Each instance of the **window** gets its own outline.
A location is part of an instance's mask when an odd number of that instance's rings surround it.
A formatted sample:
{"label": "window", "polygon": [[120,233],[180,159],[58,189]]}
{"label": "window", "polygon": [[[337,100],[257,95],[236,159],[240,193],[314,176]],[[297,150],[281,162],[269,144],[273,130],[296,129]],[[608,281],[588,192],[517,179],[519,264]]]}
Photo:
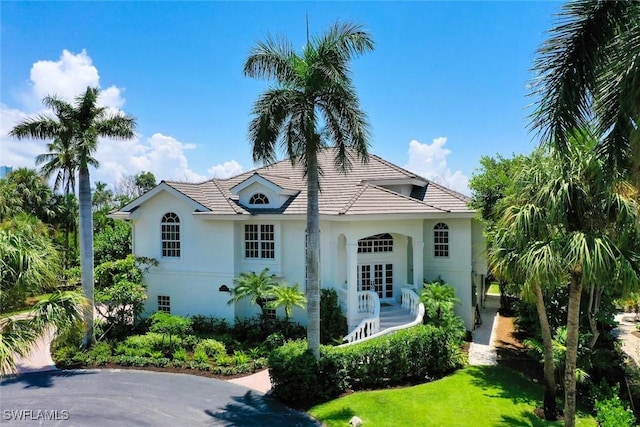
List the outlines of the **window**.
{"label": "window", "polygon": [[443,223],[439,223],[434,226],[434,257],[449,257],[449,227]]}
{"label": "window", "polygon": [[169,313],[171,312],[170,307],[170,296],[162,295],[158,295],[157,297],[158,307],[158,311],[163,312]]}
{"label": "window", "polygon": [[370,253],[393,252],[393,239],[391,235],[387,233],[383,233],[385,234],[380,234],[361,239],[358,242],[358,253]]}
{"label": "window", "polygon": [[181,257],[180,230],[180,219],[175,213],[169,212],[164,215],[162,219],[161,228],[162,254],[163,257]]}
{"label": "window", "polygon": [[251,198],[250,197],[249,204],[258,205],[269,204],[269,200],[267,196],[261,193],[256,193]]}
{"label": "window", "polygon": [[276,320],[277,318],[276,310],[274,309],[265,309],[264,312],[265,318],[271,320]]}
{"label": "window", "polygon": [[245,257],[248,258],[275,259],[275,239],[274,224],[245,224]]}

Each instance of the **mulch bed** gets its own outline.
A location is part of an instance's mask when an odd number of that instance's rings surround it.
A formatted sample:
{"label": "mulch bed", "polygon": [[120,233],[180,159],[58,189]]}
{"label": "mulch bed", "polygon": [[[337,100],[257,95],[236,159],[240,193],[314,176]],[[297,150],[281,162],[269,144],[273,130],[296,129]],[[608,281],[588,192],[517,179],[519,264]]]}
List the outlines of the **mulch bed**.
{"label": "mulch bed", "polygon": [[523,336],[517,332],[514,325],[514,318],[504,313],[500,313],[497,317],[498,324],[497,324],[494,344],[497,351],[498,364],[502,365],[523,373],[526,377],[531,379],[535,382],[541,382],[543,379],[543,370],[541,364],[530,356],[522,343]]}

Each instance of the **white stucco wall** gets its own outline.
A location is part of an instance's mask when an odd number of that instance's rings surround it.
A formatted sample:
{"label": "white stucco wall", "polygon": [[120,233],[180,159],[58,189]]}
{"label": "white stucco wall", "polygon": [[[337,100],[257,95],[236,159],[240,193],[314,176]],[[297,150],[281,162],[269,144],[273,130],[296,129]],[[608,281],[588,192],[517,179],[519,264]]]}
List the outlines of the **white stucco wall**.
{"label": "white stucco wall", "polygon": [[[217,290],[224,284],[231,286],[234,275],[233,244],[233,223],[229,221],[206,221],[193,215],[193,206],[163,191],[146,202],[132,214],[134,225],[134,246],[133,250],[136,255],[155,258],[160,265],[151,268],[145,279],[149,296],[145,308],[150,313],[157,310],[157,295],[166,295],[171,297],[171,313],[186,315],[206,314],[233,320],[234,316],[234,306],[226,304],[230,294]],[[180,217],[181,254],[179,258],[162,258],[161,241],[161,220],[166,212],[174,212]]]}
{"label": "white stucco wall", "polygon": [[[425,244],[424,255],[424,275],[425,281],[432,281],[441,278],[456,289],[456,296],[460,301],[455,310],[465,323],[465,327],[469,330],[473,330],[473,314],[475,299],[472,295],[472,230],[471,219],[463,219],[431,220],[424,220],[424,240]],[[439,221],[449,226],[449,257],[434,257],[434,238],[433,228]]]}

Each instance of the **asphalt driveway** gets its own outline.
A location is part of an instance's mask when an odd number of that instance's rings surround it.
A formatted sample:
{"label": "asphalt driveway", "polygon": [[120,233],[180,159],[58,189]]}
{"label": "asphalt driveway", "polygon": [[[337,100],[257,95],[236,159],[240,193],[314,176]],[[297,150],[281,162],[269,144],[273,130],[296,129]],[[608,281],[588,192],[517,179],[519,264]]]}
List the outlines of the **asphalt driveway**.
{"label": "asphalt driveway", "polygon": [[262,393],[225,381],[189,375],[129,370],[69,370],[27,374],[0,380],[0,424],[25,426],[30,425],[87,426],[313,426],[320,425],[302,412],[294,411]]}

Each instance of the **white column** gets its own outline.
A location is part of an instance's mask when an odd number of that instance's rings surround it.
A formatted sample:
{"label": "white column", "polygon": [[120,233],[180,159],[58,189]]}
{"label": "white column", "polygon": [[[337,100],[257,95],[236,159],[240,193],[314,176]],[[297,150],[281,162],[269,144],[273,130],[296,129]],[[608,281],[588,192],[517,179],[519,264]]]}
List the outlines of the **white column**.
{"label": "white column", "polygon": [[417,290],[419,292],[422,287],[424,276],[424,242],[422,241],[422,237],[418,238],[414,236],[411,240],[412,242],[413,264],[413,282],[414,286]]}
{"label": "white column", "polygon": [[358,247],[357,240],[355,243],[349,239],[347,239],[346,247],[347,287],[348,298],[347,299],[347,320],[349,332],[356,327],[358,322],[357,313],[357,251]]}

